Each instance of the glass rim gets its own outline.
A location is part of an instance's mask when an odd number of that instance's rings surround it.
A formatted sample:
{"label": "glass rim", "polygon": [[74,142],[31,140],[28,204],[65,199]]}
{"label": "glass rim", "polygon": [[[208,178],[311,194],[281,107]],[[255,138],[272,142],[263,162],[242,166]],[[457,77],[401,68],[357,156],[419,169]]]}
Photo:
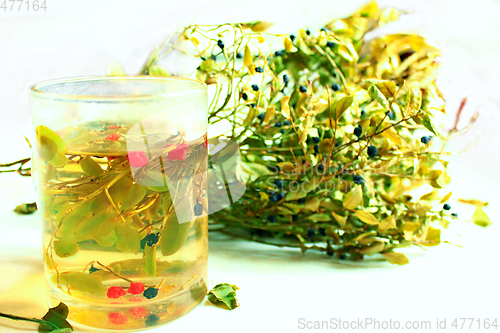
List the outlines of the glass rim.
{"label": "glass rim", "polygon": [[[170,76],[166,77],[161,77],[145,75],[124,75],[122,76],[106,76],[84,77],[77,77],[44,81],[31,86],[30,91],[32,96],[61,100],[71,100],[76,101],[81,100],[90,101],[107,101],[111,102],[124,101],[155,99],[170,97],[177,97],[190,94],[197,91],[202,91],[208,85],[200,80]],[[167,92],[150,94],[132,95],[85,95],[58,93],[46,92],[39,89],[50,85],[79,82],[103,81],[124,80],[122,79],[130,80],[145,81],[149,80],[166,81],[180,81],[189,82],[196,86],[192,89],[174,92]]]}

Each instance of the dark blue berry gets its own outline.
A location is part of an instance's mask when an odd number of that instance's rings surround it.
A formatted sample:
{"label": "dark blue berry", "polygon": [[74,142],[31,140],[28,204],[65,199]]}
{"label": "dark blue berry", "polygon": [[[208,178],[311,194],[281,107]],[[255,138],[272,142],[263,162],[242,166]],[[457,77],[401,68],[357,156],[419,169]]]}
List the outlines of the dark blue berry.
{"label": "dark blue berry", "polygon": [[340,254],[339,258],[342,260],[346,260],[347,258],[348,257],[344,254]]}
{"label": "dark blue berry", "polygon": [[89,268],[89,273],[91,274],[97,271],[99,271],[102,269],[98,269],[96,268],[92,265],[90,269]]}
{"label": "dark blue berry", "polygon": [[329,256],[333,256],[334,255],[334,251],[330,249],[327,250],[327,255]]}
{"label": "dark blue berry", "polygon": [[275,187],[282,188],[283,186],[283,181],[280,179],[275,179],[274,184],[277,186]]}
{"label": "dark blue berry", "polygon": [[323,27],[323,28],[320,29],[320,31],[326,32],[327,30],[327,29]]}
{"label": "dark blue berry", "polygon": [[339,84],[338,83],[334,83],[331,85],[331,89],[334,91],[339,91],[341,88]]}
{"label": "dark blue berry", "polygon": [[336,44],[336,43],[329,41],[328,40],[326,46],[330,48],[334,47]]}
{"label": "dark blue berry", "polygon": [[264,71],[264,69],[262,67],[258,66],[255,68],[255,71],[259,73],[263,73]]}
{"label": "dark blue berry", "polygon": [[269,217],[267,218],[269,222],[273,223],[277,222],[277,219],[275,215],[269,215],[271,216],[267,216]]}
{"label": "dark blue berry", "polygon": [[287,74],[284,74],[283,76],[283,80],[286,84],[289,80],[289,78]]}
{"label": "dark blue berry", "polygon": [[392,121],[395,117],[395,115],[394,111],[391,110],[388,114],[388,116]]}
{"label": "dark blue berry", "polygon": [[278,193],[278,199],[281,200],[285,197],[285,194],[283,192],[279,192],[281,193]]}
{"label": "dark blue berry", "polygon": [[195,216],[198,216],[202,215],[203,211],[203,205],[201,203],[197,203],[194,207],[193,213],[194,211]]}
{"label": "dark blue berry", "polygon": [[366,110],[363,108],[362,107],[361,113],[361,117],[367,116],[366,115]]}
{"label": "dark blue berry", "polygon": [[260,120],[263,120],[265,116],[265,114],[264,113],[260,113],[258,116],[259,121]]}
{"label": "dark blue berry", "polygon": [[367,150],[367,153],[369,157],[373,157],[377,156],[378,152],[378,150],[375,146],[371,145],[370,145]]}
{"label": "dark blue berry", "polygon": [[291,124],[291,122],[289,120],[285,120],[283,124],[286,126],[292,125]]}
{"label": "dark blue berry", "polygon": [[353,182],[359,185],[362,185],[364,183],[364,179],[359,175],[354,175],[353,178]]}
{"label": "dark blue berry", "polygon": [[236,54],[236,58],[241,59],[243,56],[241,52],[239,52]]}
{"label": "dark blue berry", "polygon": [[361,137],[362,133],[362,129],[361,126],[357,126],[354,130],[354,136],[355,134],[358,138]]}
{"label": "dark blue berry", "polygon": [[307,92],[307,87],[303,85],[300,85],[299,87],[299,91],[303,93]]}
{"label": "dark blue berry", "polygon": [[252,108],[256,108],[256,103],[252,103],[251,106]]}
{"label": "dark blue berry", "polygon": [[307,36],[308,35],[312,34],[311,33],[311,32],[308,28],[306,31]]}
{"label": "dark blue berry", "polygon": [[281,129],[280,132],[282,134],[284,134],[286,131],[283,129]]}
{"label": "dark blue berry", "polygon": [[269,199],[270,201],[275,202],[279,201],[279,198],[277,194],[274,194],[270,196]]}
{"label": "dark blue berry", "polygon": [[451,208],[452,207],[448,204],[444,204],[443,209],[446,210],[450,210]]}
{"label": "dark blue berry", "polygon": [[313,238],[315,237],[316,233],[314,229],[313,228],[309,228],[307,232],[308,237]]}
{"label": "dark blue berry", "polygon": [[274,125],[277,127],[282,127],[282,123],[280,122],[278,122]]}
{"label": "dark blue berry", "polygon": [[319,228],[318,231],[321,236],[326,236],[326,233],[324,228]]}
{"label": "dark blue berry", "polygon": [[246,101],[248,99],[248,95],[246,93],[242,93],[242,99]]}
{"label": "dark blue berry", "polygon": [[144,238],[145,240],[147,245],[151,247],[157,243],[159,239],[159,233],[152,233],[148,235]]}
{"label": "dark blue berry", "polygon": [[146,326],[152,326],[156,325],[159,321],[159,317],[157,315],[153,314],[152,314],[148,316],[145,322]]}
{"label": "dark blue berry", "polygon": [[158,294],[158,289],[152,287],[148,287],[143,293],[143,296],[149,299],[156,297]]}
{"label": "dark blue berry", "polygon": [[296,37],[294,36],[296,35],[290,34],[289,37],[292,42],[294,41]]}
{"label": "dark blue berry", "polygon": [[458,218],[458,214],[456,213],[452,213],[451,216],[455,218]]}
{"label": "dark blue berry", "polygon": [[316,144],[314,146],[314,151],[315,153],[319,153],[319,146],[320,145]]}
{"label": "dark blue berry", "polygon": [[335,143],[335,147],[339,147],[341,144],[341,142],[339,141]]}
{"label": "dark blue berry", "polygon": [[421,142],[425,144],[428,144],[432,138],[432,136],[424,136],[422,137],[421,138]]}
{"label": "dark blue berry", "polygon": [[317,167],[320,172],[323,172],[324,170],[324,165],[323,164],[319,164],[318,167]]}
{"label": "dark blue berry", "polygon": [[224,43],[223,41],[219,39],[217,42],[218,47],[223,50],[224,48]]}
{"label": "dark blue berry", "polygon": [[282,56],[283,55],[283,51],[281,50],[275,51],[275,56]]}
{"label": "dark blue berry", "polygon": [[333,71],[331,73],[334,78],[338,77],[337,76],[337,74],[335,70],[331,70]]}
{"label": "dark blue berry", "polygon": [[259,86],[256,84],[252,84],[251,87],[254,91],[259,91]]}
{"label": "dark blue berry", "polygon": [[316,144],[320,142],[322,140],[318,137],[312,137],[313,142]]}
{"label": "dark blue berry", "polygon": [[306,199],[304,198],[300,198],[302,199],[298,199],[298,203],[302,204],[306,202]]}
{"label": "dark blue berry", "polygon": [[294,222],[298,221],[298,215],[292,215],[292,221]]}

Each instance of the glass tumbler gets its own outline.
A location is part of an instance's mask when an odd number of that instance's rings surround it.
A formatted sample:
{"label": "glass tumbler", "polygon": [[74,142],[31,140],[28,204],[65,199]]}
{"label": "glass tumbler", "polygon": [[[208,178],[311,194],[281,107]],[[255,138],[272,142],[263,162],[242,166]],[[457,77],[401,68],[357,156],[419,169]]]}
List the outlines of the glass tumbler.
{"label": "glass tumbler", "polygon": [[207,90],[205,84],[195,80],[141,76],[119,76],[60,80],[36,84],[31,90],[31,108],[36,137],[33,147],[34,181],[38,196],[37,201],[43,221],[43,250],[48,291],[47,298],[51,307],[63,302],[69,307],[69,320],[78,326],[105,331],[134,331],[163,324],[187,313],[203,300],[206,290],[208,244],[207,221]]}

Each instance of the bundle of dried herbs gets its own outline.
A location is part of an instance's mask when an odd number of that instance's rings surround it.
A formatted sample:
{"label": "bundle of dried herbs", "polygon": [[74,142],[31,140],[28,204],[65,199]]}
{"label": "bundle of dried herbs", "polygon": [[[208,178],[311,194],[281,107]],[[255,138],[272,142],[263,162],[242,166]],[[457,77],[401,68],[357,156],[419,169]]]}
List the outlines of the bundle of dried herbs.
{"label": "bundle of dried herbs", "polygon": [[[437,124],[435,116],[446,112],[445,102],[435,82],[439,65],[440,50],[434,43],[422,36],[411,34],[393,34],[367,41],[363,38],[370,31],[398,19],[401,13],[393,8],[380,9],[376,2],[372,1],[347,18],[334,20],[318,31],[301,30],[295,35],[271,34],[265,31],[273,24],[261,21],[244,23],[201,26],[196,24],[186,27],[176,42],[155,50],[143,68],[141,74],[164,75],[168,72],[157,61],[176,48],[199,59],[196,77],[215,87],[215,96],[211,103],[209,117],[211,126],[223,125],[227,130],[222,137],[239,143],[242,159],[236,167],[238,181],[247,183],[247,191],[243,197],[228,208],[211,215],[212,223],[221,227],[216,230],[251,240],[274,245],[318,250],[342,258],[361,259],[367,255],[382,254],[390,263],[406,264],[408,260],[405,255],[394,250],[411,245],[432,246],[442,244],[441,233],[458,215],[450,212],[450,193],[442,196],[441,191],[450,180],[445,145],[450,138],[464,133],[471,125],[459,131],[456,126],[445,135]],[[415,189],[429,187],[427,194],[415,196]],[[474,216],[484,215],[480,204]],[[486,225],[483,218],[477,224]]]}

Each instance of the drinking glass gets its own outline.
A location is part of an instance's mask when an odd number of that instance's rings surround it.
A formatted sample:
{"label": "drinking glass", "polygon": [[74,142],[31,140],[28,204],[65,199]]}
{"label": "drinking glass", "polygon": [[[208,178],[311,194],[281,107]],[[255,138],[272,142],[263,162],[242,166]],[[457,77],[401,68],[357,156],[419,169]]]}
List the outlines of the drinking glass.
{"label": "drinking glass", "polygon": [[31,109],[36,138],[33,147],[33,172],[38,204],[43,222],[43,251],[48,292],[46,298],[52,307],[63,301],[69,308],[69,321],[87,328],[117,331],[131,331],[163,324],[187,313],[203,300],[206,290],[208,242],[207,227],[207,91],[205,84],[196,80],[142,76],[117,76],[113,77],[79,78],[45,82],[31,88]]}

